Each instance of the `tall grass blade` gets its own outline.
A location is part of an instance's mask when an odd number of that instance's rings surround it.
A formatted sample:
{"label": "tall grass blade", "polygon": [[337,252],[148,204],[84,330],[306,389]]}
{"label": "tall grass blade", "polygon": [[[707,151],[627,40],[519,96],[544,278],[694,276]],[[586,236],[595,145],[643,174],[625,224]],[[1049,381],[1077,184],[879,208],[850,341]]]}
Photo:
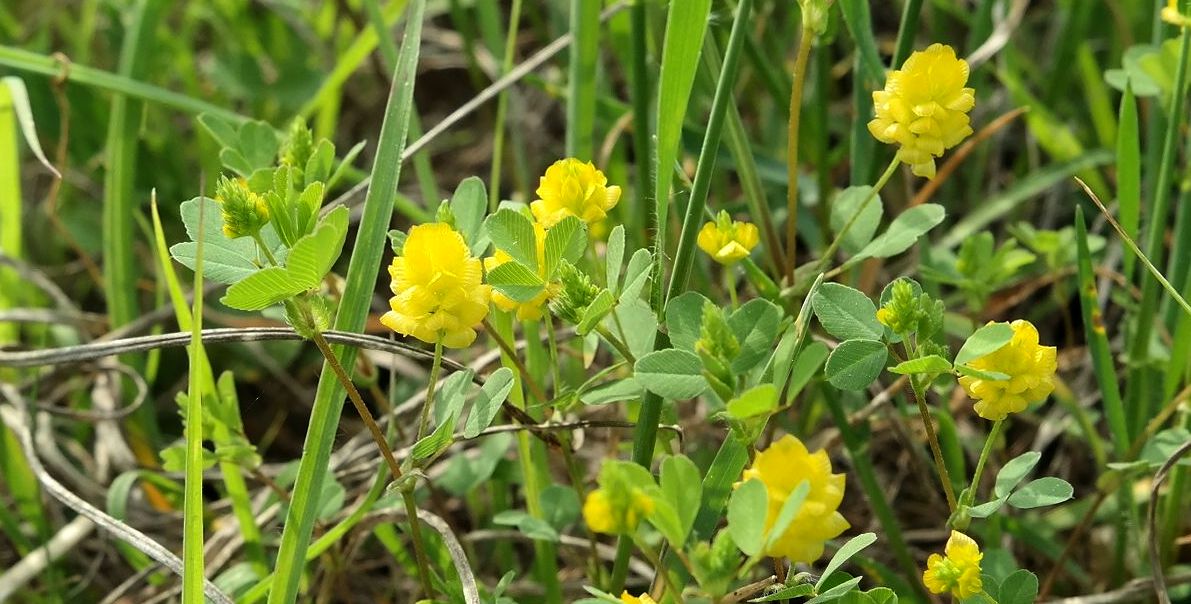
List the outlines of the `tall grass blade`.
{"label": "tall grass blade", "polygon": [[566,138],[566,155],[583,160],[591,160],[594,152],[593,139],[598,95],[596,91],[599,50],[600,16],[601,1],[597,0],[570,0],[570,29],[573,39],[569,52],[568,91],[566,110],[567,123]]}
{"label": "tall grass blade", "polygon": [[203,399],[206,394],[203,388],[204,378],[206,374],[202,337],[204,224],[202,218],[204,206],[200,206],[199,235],[196,254],[196,265],[194,275],[194,298],[192,311],[191,338],[188,350],[189,370],[184,432],[186,445],[183,520],[184,524],[183,543],[183,583],[182,604],[202,604],[204,600],[203,518],[204,514],[203,495]]}
{"label": "tall grass blade", "polygon": [[[413,0],[407,15],[407,23],[383,123],[362,218],[350,262],[341,304],[335,322],[335,329],[358,333],[364,326],[385,247],[385,239],[391,217],[412,108],[414,87],[426,0]],[[312,410],[303,454],[301,458],[275,566],[276,585],[269,598],[270,604],[292,604],[296,598],[306,550],[318,510],[318,501],[344,401],[344,392],[328,364],[324,363]],[[357,351],[349,347],[335,347],[342,366],[352,367]]]}
{"label": "tall grass blade", "polygon": [[[1125,233],[1135,240],[1137,239],[1140,219],[1141,180],[1141,162],[1137,104],[1131,85],[1127,85],[1120,104],[1116,143],[1118,216]],[[1131,280],[1136,260],[1134,256],[1126,253],[1123,258],[1123,273],[1127,279]]]}

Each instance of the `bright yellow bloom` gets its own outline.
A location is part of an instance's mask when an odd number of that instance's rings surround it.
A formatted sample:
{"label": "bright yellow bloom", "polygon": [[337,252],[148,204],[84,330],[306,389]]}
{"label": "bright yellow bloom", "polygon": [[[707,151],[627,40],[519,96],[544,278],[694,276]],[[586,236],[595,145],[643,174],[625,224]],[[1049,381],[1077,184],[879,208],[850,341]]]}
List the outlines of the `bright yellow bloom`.
{"label": "bright yellow bloom", "polygon": [[548,229],[568,216],[575,216],[589,225],[602,221],[608,211],[616,205],[621,195],[621,189],[617,186],[607,186],[607,177],[591,163],[572,158],[567,158],[554,162],[540,179],[540,183],[536,193],[539,199],[531,203],[531,210],[537,222]]}
{"label": "bright yellow bloom", "polygon": [[625,590],[620,597],[621,603],[632,604],[657,604],[655,600],[647,593],[643,593],[638,597],[633,596]]}
{"label": "bright yellow bloom", "polygon": [[967,113],[974,107],[974,89],[965,87],[969,73],[968,62],[957,58],[953,47],[934,43],[925,50],[912,53],[900,69],[889,72],[884,90],[872,92],[876,117],[868,123],[869,132],[879,141],[900,146],[897,157],[903,162],[911,165],[914,174],[928,178],[935,176],[935,157],[941,157],[946,149],[952,148],[972,133]]}
{"label": "bright yellow bloom", "polygon": [[716,261],[724,265],[731,265],[747,257],[759,242],[759,233],[757,227],[750,223],[738,221],[732,221],[727,212],[721,211],[715,220],[705,223],[698,234],[697,243],[699,248],[709,255]]}
{"label": "bright yellow bloom", "polygon": [[823,449],[811,454],[799,439],[787,434],[766,450],[757,454],[752,466],[743,473],[742,480],[758,479],[765,485],[767,494],[766,532],[771,530],[782,507],[793,490],[805,480],[809,485],[808,494],[799,512],[781,536],[764,552],[767,556],[788,558],[794,562],[812,563],[822,556],[825,542],[840,535],[850,525],[837,510],[843,498],[845,487],[844,474],[833,474],[830,460]]}
{"label": "bright yellow bloom", "polygon": [[644,517],[652,513],[655,505],[653,499],[639,489],[634,488],[629,495],[627,505],[619,506],[615,505],[607,490],[602,487],[589,492],[583,506],[582,513],[585,521],[592,532],[617,535],[632,533]]}
{"label": "bright yellow bloom", "polygon": [[1191,26],[1191,17],[1186,16],[1181,13],[1178,6],[1178,0],[1168,0],[1167,6],[1162,9],[1161,14],[1161,18],[1168,23],[1180,27],[1186,27]]}
{"label": "bright yellow bloom", "polygon": [[[492,301],[499,308],[507,312],[515,312],[518,319],[522,321],[537,320],[543,317],[545,305],[556,288],[550,283],[543,291],[529,301],[519,302],[497,291],[492,291]],[[545,248],[546,230],[540,224],[534,222],[537,250],[538,276],[546,281],[545,266]],[[489,272],[499,266],[512,260],[511,255],[497,248],[492,256],[484,259],[484,269]]]}
{"label": "bright yellow bloom", "polygon": [[240,237],[256,235],[270,221],[270,214],[267,203],[263,196],[250,190],[246,180],[242,178],[230,179],[223,175],[217,185],[215,199],[220,208],[223,225],[222,231],[227,238],[232,239]]}
{"label": "bright yellow bloom", "polygon": [[978,399],[973,408],[981,417],[991,420],[1002,420],[1010,413],[1023,411],[1029,403],[1045,399],[1054,389],[1054,377],[1057,367],[1056,348],[1052,346],[1040,346],[1038,330],[1029,321],[1018,320],[1011,323],[1014,334],[1011,340],[1001,348],[967,364],[977,370],[1007,374],[1010,378],[1003,380],[985,380],[969,376],[960,377],[959,382],[973,399]]}
{"label": "bright yellow bloom", "polygon": [[945,557],[936,553],[930,555],[927,562],[927,569],[923,574],[923,582],[929,591],[936,594],[950,593],[958,599],[966,599],[982,592],[982,584],[980,563],[982,556],[978,544],[971,538],[957,531],[952,531],[945,547]]}
{"label": "bright yellow bloom", "polygon": [[412,227],[404,244],[402,255],[394,259],[389,269],[393,296],[390,300],[391,310],[381,317],[382,323],[397,332],[430,343],[440,342],[451,349],[468,347],[476,337],[475,327],[482,322],[489,309],[490,286],[481,283],[482,274],[480,261],[472,256],[462,236],[445,223],[431,223]]}

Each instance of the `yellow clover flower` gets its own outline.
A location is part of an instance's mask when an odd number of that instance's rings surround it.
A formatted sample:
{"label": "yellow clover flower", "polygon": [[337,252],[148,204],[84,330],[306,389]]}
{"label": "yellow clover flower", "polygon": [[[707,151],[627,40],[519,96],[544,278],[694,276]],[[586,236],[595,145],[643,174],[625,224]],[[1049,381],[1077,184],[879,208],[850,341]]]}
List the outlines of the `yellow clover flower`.
{"label": "yellow clover flower", "polygon": [[634,488],[629,494],[628,505],[620,506],[615,505],[607,489],[599,488],[590,492],[585,500],[582,511],[585,522],[593,532],[616,535],[628,534],[634,532],[641,520],[653,512],[654,505],[653,499],[639,489]]}
{"label": "yellow clover flower", "polygon": [[624,591],[620,597],[620,602],[627,604],[657,604],[655,600],[647,593],[644,593],[639,596],[632,596],[628,591]]}
{"label": "yellow clover flower", "polygon": [[242,178],[230,179],[222,175],[216,187],[215,200],[220,207],[223,224],[222,232],[229,239],[256,235],[270,221],[270,214],[267,203],[263,196],[250,190],[246,180]]}
{"label": "yellow clover flower", "polygon": [[621,195],[621,189],[617,186],[607,186],[607,177],[590,162],[583,162],[574,158],[566,158],[556,162],[548,168],[536,191],[538,198],[530,207],[535,219],[545,228],[550,228],[568,216],[575,216],[590,225],[600,222],[606,217],[606,213],[616,205]]}
{"label": "yellow clover flower", "polygon": [[439,343],[450,348],[468,347],[476,337],[475,327],[482,322],[489,309],[490,286],[481,283],[482,274],[480,261],[472,256],[462,236],[445,223],[430,223],[411,227],[401,255],[394,259],[389,269],[393,296],[390,300],[391,310],[382,316],[381,323],[399,333],[413,337],[428,343]]}
{"label": "yellow clover flower", "polygon": [[900,146],[897,158],[911,166],[913,173],[929,179],[935,176],[935,157],[941,157],[946,149],[952,148],[972,133],[967,113],[974,107],[974,89],[965,87],[969,73],[968,62],[957,58],[953,47],[934,43],[925,50],[912,53],[900,69],[889,72],[884,90],[872,92],[876,117],[868,123],[869,132],[879,141]]}
{"label": "yellow clover flower", "polygon": [[759,242],[759,233],[757,227],[750,223],[738,221],[732,221],[727,212],[721,210],[715,221],[705,223],[698,234],[697,243],[699,248],[709,255],[716,261],[724,265],[731,265],[747,257]]}
{"label": "yellow clover flower", "polygon": [[974,408],[978,415],[989,420],[1002,420],[1010,413],[1022,412],[1029,403],[1045,399],[1054,389],[1054,377],[1057,367],[1057,352],[1054,346],[1039,346],[1039,334],[1034,325],[1024,320],[1018,320],[1011,323],[1014,334],[1011,340],[1001,348],[969,363],[972,368],[988,372],[1004,373],[1010,377],[1004,380],[985,380],[969,376],[960,377],[959,382],[973,399],[977,399]]}
{"label": "yellow clover flower", "polygon": [[1191,26],[1191,18],[1182,14],[1179,9],[1178,0],[1168,0],[1167,6],[1162,9],[1160,14],[1163,21],[1179,27],[1186,27]]}
{"label": "yellow clover flower", "polygon": [[927,569],[923,574],[923,582],[929,591],[935,594],[941,594],[949,592],[958,599],[966,599],[983,592],[980,563],[982,556],[978,544],[968,536],[957,531],[952,531],[945,547],[945,557],[935,553],[930,555],[927,562]]}
{"label": "yellow clover flower", "polygon": [[766,532],[771,530],[783,505],[793,490],[804,481],[809,482],[809,492],[799,512],[781,536],[764,552],[766,556],[788,558],[794,562],[812,563],[822,556],[825,542],[840,535],[850,525],[837,510],[843,498],[845,487],[844,474],[832,474],[831,461],[822,449],[812,454],[799,439],[791,435],[785,435],[768,449],[757,454],[752,466],[743,473],[743,481],[758,479],[765,485],[767,494]]}
{"label": "yellow clover flower", "polygon": [[[492,301],[500,309],[507,312],[515,312],[518,319],[522,321],[538,320],[542,318],[545,305],[552,295],[556,288],[550,283],[543,291],[529,301],[519,302],[497,291],[492,291]],[[546,281],[545,266],[545,249],[546,229],[535,221],[534,225],[537,249],[538,276]],[[484,265],[485,271],[489,272],[499,266],[512,260],[511,256],[503,250],[496,249],[493,255],[484,259]]]}

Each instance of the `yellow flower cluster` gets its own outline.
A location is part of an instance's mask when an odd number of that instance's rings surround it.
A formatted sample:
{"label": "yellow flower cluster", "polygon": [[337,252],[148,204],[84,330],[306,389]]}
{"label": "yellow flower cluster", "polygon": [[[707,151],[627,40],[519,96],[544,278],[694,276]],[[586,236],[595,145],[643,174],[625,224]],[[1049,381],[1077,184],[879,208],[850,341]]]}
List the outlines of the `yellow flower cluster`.
{"label": "yellow flower cluster", "polygon": [[967,113],[974,107],[974,89],[965,87],[970,72],[966,61],[957,58],[953,47],[934,43],[925,50],[912,53],[900,69],[889,72],[884,90],[873,92],[875,116],[867,125],[871,134],[881,142],[899,145],[898,159],[911,166],[914,174],[932,179],[935,174],[935,157],[941,157],[946,149],[952,148],[972,133]]}
{"label": "yellow flower cluster", "polygon": [[223,225],[222,231],[227,238],[231,239],[256,235],[270,221],[270,214],[267,203],[263,196],[250,190],[244,178],[230,179],[223,175],[217,185],[215,199],[220,208]]}
{"label": "yellow flower cluster", "polygon": [[1167,5],[1161,11],[1160,15],[1163,21],[1179,27],[1186,27],[1191,26],[1191,18],[1181,13],[1179,9],[1178,0],[1168,0]]}
{"label": "yellow flower cluster", "polygon": [[633,596],[625,590],[620,597],[620,602],[627,604],[657,604],[655,600],[647,593],[644,593],[639,596]]}
{"label": "yellow flower cluster", "polygon": [[771,530],[783,505],[795,488],[805,480],[809,485],[808,494],[799,512],[782,534],[764,553],[768,556],[789,558],[793,562],[811,563],[822,556],[825,542],[838,536],[851,525],[837,512],[845,491],[845,478],[843,474],[831,474],[831,463],[825,451],[821,450],[811,454],[799,439],[787,434],[766,450],[757,454],[752,466],[743,473],[743,481],[758,479],[765,485],[767,494],[766,532]]}
{"label": "yellow flower cluster", "polygon": [[[519,302],[497,291],[492,292],[492,302],[500,309],[507,312],[515,312],[517,318],[522,321],[537,320],[542,318],[545,306],[556,288],[551,283],[535,297],[525,302]],[[545,249],[546,229],[542,227],[540,223],[534,223],[537,251],[538,275],[544,280],[548,277],[545,273]],[[493,255],[484,259],[484,269],[489,272],[501,265],[511,261],[512,257],[504,250],[496,249]]]}
{"label": "yellow flower cluster", "polygon": [[747,257],[759,242],[759,233],[757,227],[750,223],[738,221],[732,221],[727,212],[721,211],[715,221],[710,221],[703,225],[698,235],[697,242],[699,247],[716,261],[724,265],[731,265]]}
{"label": "yellow flower cluster", "polygon": [[441,342],[444,347],[461,348],[469,346],[476,337],[475,328],[488,313],[491,287],[481,283],[482,274],[480,261],[472,256],[462,236],[445,223],[430,223],[411,227],[401,255],[394,259],[389,269],[392,280],[391,288],[394,295],[390,300],[391,310],[381,317],[382,323],[397,332],[433,344]]}
{"label": "yellow flower cluster", "polygon": [[585,522],[593,532],[616,535],[630,534],[635,531],[641,520],[653,512],[655,505],[653,499],[639,489],[633,488],[629,494],[627,505],[617,506],[608,490],[600,488],[590,492],[585,500],[582,511]]}
{"label": "yellow flower cluster", "polygon": [[554,162],[540,179],[539,187],[536,191],[538,199],[530,204],[530,208],[537,222],[547,230],[568,216],[576,216],[590,226],[604,220],[608,211],[615,207],[622,193],[619,186],[607,186],[607,177],[590,162],[583,162],[574,158],[567,158]]}
{"label": "yellow flower cluster", "polygon": [[952,531],[945,547],[945,557],[936,553],[929,556],[927,563],[927,569],[923,574],[923,582],[929,591],[935,594],[951,593],[954,597],[962,600],[980,594],[983,589],[980,564],[982,557],[978,544],[968,536],[957,531]]}
{"label": "yellow flower cluster", "polygon": [[1057,367],[1057,352],[1054,346],[1039,346],[1039,334],[1034,325],[1024,320],[1018,320],[1011,323],[1014,334],[1011,340],[1001,348],[968,364],[973,368],[987,372],[996,372],[1008,375],[1008,380],[987,380],[965,375],[958,380],[972,398],[977,399],[973,409],[983,418],[995,421],[1004,419],[1008,414],[1023,411],[1029,403],[1045,399],[1054,389],[1054,377]]}

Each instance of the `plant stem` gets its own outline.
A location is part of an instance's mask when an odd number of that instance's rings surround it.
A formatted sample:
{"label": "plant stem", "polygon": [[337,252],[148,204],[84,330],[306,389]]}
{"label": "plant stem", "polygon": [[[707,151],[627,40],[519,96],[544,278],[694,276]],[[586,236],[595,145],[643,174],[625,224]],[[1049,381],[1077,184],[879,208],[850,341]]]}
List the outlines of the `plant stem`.
{"label": "plant stem", "polygon": [[599,334],[629,363],[633,365],[636,361],[635,357],[624,342],[609,331],[606,327],[600,325],[595,328]]}
{"label": "plant stem", "polygon": [[910,378],[909,388],[912,392],[918,407],[938,472],[940,480],[943,484],[945,495],[951,512],[955,512],[957,508],[957,501],[953,490],[951,478],[943,458],[937,435],[934,429],[933,422],[925,400],[923,389],[914,378]]}
{"label": "plant stem", "polygon": [[793,73],[793,81],[789,105],[789,114],[787,144],[787,160],[788,182],[787,195],[786,262],[788,284],[793,284],[796,252],[798,204],[798,180],[799,135],[802,99],[805,81],[806,69],[814,35],[808,28],[803,26]]}
{"label": "plant stem", "polygon": [[649,195],[654,189],[652,162],[650,115],[650,71],[648,66],[647,19],[645,2],[634,2],[630,8],[632,51],[631,62],[630,95],[633,109],[632,140],[636,170],[637,206],[631,216],[636,222],[635,228],[628,229],[642,245],[648,242],[647,228],[650,222],[651,205]]}
{"label": "plant stem", "polygon": [[1002,429],[1004,424],[1004,420],[997,420],[993,424],[980,455],[973,477],[971,484],[963,503],[965,505],[970,505],[974,500],[975,494],[980,485],[980,481],[987,459],[990,455],[992,448]]}
{"label": "plant stem", "polygon": [[442,361],[442,351],[443,347],[441,339],[435,344],[434,355],[430,372],[426,395],[420,415],[417,433],[417,438],[415,442],[421,441],[425,434],[427,427],[430,409],[432,408],[435,391],[441,369]]}
{"label": "plant stem", "polygon": [[[660,557],[650,548],[634,539],[632,541],[650,564],[653,565],[664,586],[666,592],[668,592],[673,596],[674,600],[680,604],[684,602],[681,590],[677,589],[672,580],[667,568],[661,564]],[[665,601],[664,598],[659,597],[659,601]]]}
{"label": "plant stem", "polygon": [[836,235],[827,249],[822,255],[814,272],[822,272],[833,256],[842,242],[843,238],[871,202],[878,197],[880,191],[889,181],[899,164],[899,159],[895,156],[863,202],[859,206],[843,227]]}

